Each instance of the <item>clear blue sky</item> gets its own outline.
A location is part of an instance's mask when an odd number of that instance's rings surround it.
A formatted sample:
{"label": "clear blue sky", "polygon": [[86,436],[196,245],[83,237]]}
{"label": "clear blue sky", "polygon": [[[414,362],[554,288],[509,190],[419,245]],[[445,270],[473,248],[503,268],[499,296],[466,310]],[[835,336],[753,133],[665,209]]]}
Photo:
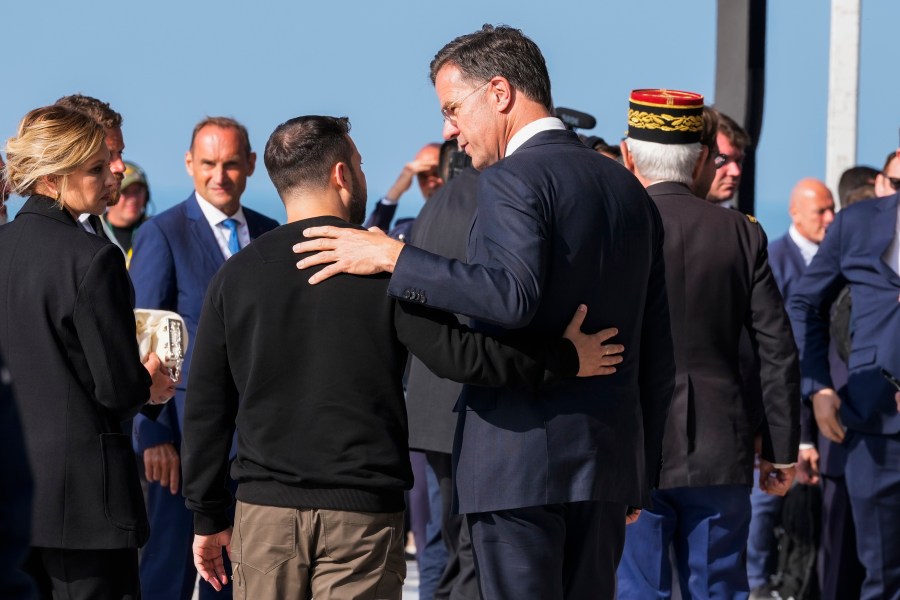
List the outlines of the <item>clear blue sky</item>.
{"label": "clear blue sky", "polygon": [[[370,205],[391,185],[403,164],[427,141],[440,141],[441,117],[427,73],[430,59],[445,42],[489,22],[518,26],[540,45],[548,62],[556,104],[592,113],[599,123],[591,133],[616,141],[624,131],[629,89],[644,87],[666,87],[700,92],[714,102],[716,1],[693,0],[677,3],[655,0],[565,2],[548,11],[546,3],[514,1],[394,2],[235,2],[230,0],[182,2],[3,2],[4,71],[0,88],[0,135],[5,141],[26,111],[77,91],[106,100],[124,116],[125,156],[147,170],[156,212],[183,200],[193,188],[182,164],[193,125],[205,115],[230,115],[247,124],[255,150],[261,151],[273,127],[289,118],[311,113],[349,116],[367,175]],[[826,0],[769,1],[765,116],[758,154],[757,215],[773,239],[787,229],[787,198],[793,184],[803,176],[824,177],[829,10]],[[885,154],[898,145],[900,87],[892,44],[900,18],[900,2],[863,0],[858,162],[881,167]],[[250,179],[243,203],[283,221],[282,209],[260,159],[256,175]],[[401,201],[398,216],[415,215],[422,203],[416,186]],[[22,202],[12,198],[13,213]]]}

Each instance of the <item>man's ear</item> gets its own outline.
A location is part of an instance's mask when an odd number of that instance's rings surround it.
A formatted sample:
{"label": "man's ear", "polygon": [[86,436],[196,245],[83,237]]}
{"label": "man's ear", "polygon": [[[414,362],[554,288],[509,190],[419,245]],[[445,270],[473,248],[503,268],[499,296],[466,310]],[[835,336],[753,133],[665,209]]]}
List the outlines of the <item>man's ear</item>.
{"label": "man's ear", "polygon": [[255,152],[250,152],[248,156],[248,168],[247,177],[252,176],[255,170],[257,155]]}
{"label": "man's ear", "polygon": [[710,157],[710,148],[701,144],[701,152],[695,165],[692,172],[692,181],[697,181],[701,174],[705,166],[707,161]]}
{"label": "man's ear", "polygon": [[193,178],[194,176],[193,167],[193,163],[192,154],[190,150],[185,153],[185,164],[186,170],[189,176]]}
{"label": "man's ear", "polygon": [[499,112],[504,112],[511,106],[514,96],[514,89],[506,78],[501,76],[495,76],[490,81],[488,85],[491,105]]}
{"label": "man's ear", "polygon": [[629,149],[625,140],[620,141],[620,149],[622,154],[622,158],[623,164],[630,172],[635,173],[635,168],[634,161]]}
{"label": "man's ear", "polygon": [[332,168],[330,180],[337,190],[349,188],[350,175],[349,174],[349,168],[347,164],[343,162],[337,162]]}

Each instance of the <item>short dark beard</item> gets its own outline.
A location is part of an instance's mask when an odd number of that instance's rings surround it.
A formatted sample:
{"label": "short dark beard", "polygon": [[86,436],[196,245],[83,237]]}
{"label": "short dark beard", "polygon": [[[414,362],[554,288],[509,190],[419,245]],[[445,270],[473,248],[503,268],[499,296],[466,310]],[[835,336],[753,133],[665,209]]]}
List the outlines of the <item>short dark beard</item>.
{"label": "short dark beard", "polygon": [[355,173],[351,171],[351,182],[353,186],[349,208],[350,213],[349,218],[350,223],[354,225],[362,225],[365,220],[366,214],[366,207],[367,199],[365,194],[361,193],[361,187],[358,179]]}

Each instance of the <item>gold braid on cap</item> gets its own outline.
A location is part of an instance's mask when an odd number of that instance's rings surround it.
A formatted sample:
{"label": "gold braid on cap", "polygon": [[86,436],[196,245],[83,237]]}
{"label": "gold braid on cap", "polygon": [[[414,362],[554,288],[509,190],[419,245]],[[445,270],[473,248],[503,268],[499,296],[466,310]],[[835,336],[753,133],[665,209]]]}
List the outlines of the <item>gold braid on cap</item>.
{"label": "gold braid on cap", "polygon": [[701,115],[680,116],[676,116],[665,114],[658,114],[650,113],[629,108],[628,115],[628,120],[629,126],[641,129],[684,132],[701,132],[703,123]]}

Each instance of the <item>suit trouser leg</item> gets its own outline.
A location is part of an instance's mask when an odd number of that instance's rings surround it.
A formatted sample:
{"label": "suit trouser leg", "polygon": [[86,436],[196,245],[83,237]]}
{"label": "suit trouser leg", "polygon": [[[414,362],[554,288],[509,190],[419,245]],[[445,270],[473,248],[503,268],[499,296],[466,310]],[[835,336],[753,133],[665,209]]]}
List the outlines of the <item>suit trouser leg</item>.
{"label": "suit trouser leg", "polygon": [[624,504],[600,502],[576,502],[466,515],[474,551],[475,564],[483,597],[498,600],[529,598],[552,600],[595,598],[599,600],[614,598],[615,593],[615,574],[624,542],[624,520],[626,508]]}
{"label": "suit trouser leg", "polygon": [[676,536],[675,546],[682,591],[685,596],[696,599],[713,598],[727,598],[740,599],[749,597],[749,588],[746,572],[746,544],[749,531],[750,511],[749,489],[745,486],[710,486],[694,488],[679,488],[670,491],[675,496],[680,518],[679,532]]}
{"label": "suit trouser leg", "polygon": [[678,516],[676,507],[670,502],[666,492],[654,490],[652,494],[653,510],[643,510],[637,522],[625,527],[625,542],[622,558],[617,571],[617,587],[618,597],[622,600],[637,599],[670,598],[672,591],[672,566],[669,549],[678,525]]}
{"label": "suit trouser leg", "polygon": [[25,568],[37,584],[41,600],[53,598],[53,600],[137,600],[141,599],[136,548],[105,550],[75,550],[33,547]]}
{"label": "suit trouser leg", "polygon": [[[781,516],[783,504],[783,497],[767,494],[754,485],[750,491],[751,517],[747,549],[747,572],[750,588],[753,589],[766,583],[777,567],[777,548],[775,536],[775,529],[781,522]],[[759,481],[759,472],[755,468],[753,482]]]}
{"label": "suit trouser leg", "polygon": [[429,462],[426,466],[426,474],[429,515],[425,530],[425,546],[419,550],[419,600],[433,600],[442,576],[447,564],[447,552],[442,535],[442,505],[440,487],[435,473]]}
{"label": "suit trouser leg", "polygon": [[183,498],[180,493],[173,495],[168,487],[160,486],[158,482],[147,482],[147,506],[150,525],[150,536],[141,553],[140,566],[141,589],[144,600],[190,600],[193,593],[196,571],[194,567],[191,552],[193,537],[193,524],[191,512],[185,507]]}
{"label": "suit trouser leg", "polygon": [[895,600],[900,599],[900,506],[900,433],[889,436],[863,434],[851,430],[847,438],[848,450],[845,476],[857,535],[857,547],[859,559],[866,569],[866,575],[862,587],[861,598],[867,600],[873,599]]}
{"label": "suit trouser leg", "polygon": [[822,529],[817,567],[822,600],[858,600],[862,582],[865,576],[865,570],[858,560],[856,535],[845,478],[822,475],[821,479],[823,492],[822,513]]}
{"label": "suit trouser leg", "polygon": [[434,596],[436,600],[481,600],[474,564],[471,541],[464,515],[453,514],[452,508],[453,496],[452,463],[450,453],[426,452],[427,459],[437,478],[440,489],[441,501],[442,538],[447,551],[447,563]]}

